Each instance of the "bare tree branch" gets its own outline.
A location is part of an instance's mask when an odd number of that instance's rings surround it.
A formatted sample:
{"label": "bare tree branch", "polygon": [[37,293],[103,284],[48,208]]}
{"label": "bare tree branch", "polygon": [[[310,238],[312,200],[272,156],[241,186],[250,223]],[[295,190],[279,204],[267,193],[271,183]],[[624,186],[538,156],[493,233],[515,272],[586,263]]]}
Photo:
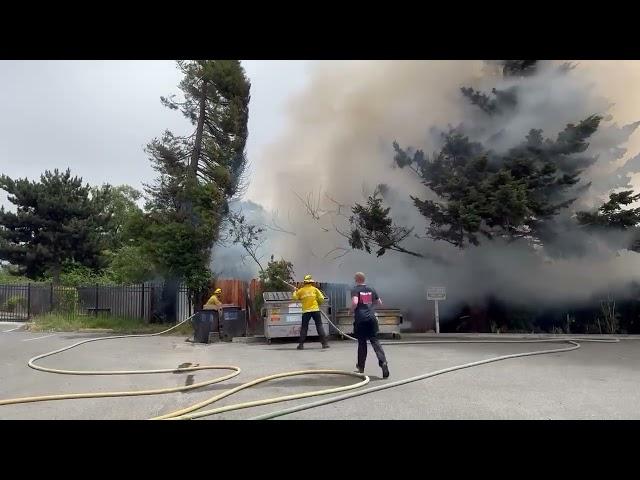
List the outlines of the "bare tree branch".
{"label": "bare tree branch", "polygon": [[341,216],[345,218],[349,218],[348,217],[344,212],[343,214],[343,209],[347,211],[348,211],[349,207],[350,206],[341,203],[337,201],[327,194],[325,194],[325,197],[331,202],[336,205],[337,209],[338,210],[332,211],[331,212],[331,213],[335,213],[336,215]]}
{"label": "bare tree branch", "polygon": [[296,236],[296,233],[285,229],[278,224],[277,219],[278,215],[278,211],[276,210],[272,215],[271,225],[267,225],[267,228],[273,231],[289,234],[295,236]]}
{"label": "bare tree branch", "polygon": [[247,254],[257,265],[261,272],[265,272],[260,260],[263,257],[258,253],[265,241],[263,235],[265,228],[258,226],[249,224],[245,222],[245,218],[242,212],[235,212],[230,214],[228,218],[230,227],[228,231],[234,244],[238,244],[244,249]]}
{"label": "bare tree branch", "polygon": [[330,213],[329,211],[325,211],[320,208],[320,190],[319,190],[317,199],[315,202],[313,196],[315,195],[311,191],[307,196],[306,200],[301,197],[297,192],[293,191],[297,198],[301,201],[307,212],[314,220],[318,221],[322,217]]}
{"label": "bare tree branch", "polygon": [[332,253],[338,252],[342,252],[341,253],[337,255],[332,257],[330,260],[334,261],[339,259],[345,256],[350,253],[351,253],[351,249],[346,248],[342,247],[335,247],[335,248],[331,250],[324,255],[324,259],[325,258],[329,257]]}

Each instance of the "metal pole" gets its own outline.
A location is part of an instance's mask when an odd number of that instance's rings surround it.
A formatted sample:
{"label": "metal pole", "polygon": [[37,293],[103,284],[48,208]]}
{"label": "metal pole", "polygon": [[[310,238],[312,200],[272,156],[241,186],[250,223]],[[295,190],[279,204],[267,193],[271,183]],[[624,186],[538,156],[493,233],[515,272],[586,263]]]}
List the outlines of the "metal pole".
{"label": "metal pole", "polygon": [[95,315],[97,318],[98,314],[98,310],[99,296],[99,287],[97,283],[96,282],[95,289]]}
{"label": "metal pole", "polygon": [[31,315],[31,284],[29,281],[27,291],[27,320],[29,320]]}
{"label": "metal pole", "polygon": [[245,329],[244,336],[247,337],[248,335],[248,326],[251,310],[250,312],[249,291],[249,284],[247,284],[244,289],[245,297],[245,302],[246,306],[245,311]]}
{"label": "metal pole", "polygon": [[53,310],[53,284],[51,281],[50,286],[50,310],[48,311],[52,312]]}
{"label": "metal pole", "polygon": [[145,308],[145,285],[143,281],[141,285],[142,287],[141,306],[141,318],[144,322],[145,318],[145,314],[144,316]]}
{"label": "metal pole", "polygon": [[438,300],[436,300],[434,301],[435,305],[435,328],[436,334],[439,334],[440,332],[439,321],[439,315]]}

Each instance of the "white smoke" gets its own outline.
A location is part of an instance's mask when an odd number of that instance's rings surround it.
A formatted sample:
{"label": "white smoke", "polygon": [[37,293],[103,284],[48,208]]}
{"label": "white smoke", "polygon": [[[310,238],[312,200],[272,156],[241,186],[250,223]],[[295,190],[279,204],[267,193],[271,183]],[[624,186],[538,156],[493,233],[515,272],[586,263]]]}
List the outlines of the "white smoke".
{"label": "white smoke", "polygon": [[[610,64],[581,64],[569,73],[559,74],[557,64],[549,63],[520,85],[517,109],[507,116],[498,116],[492,123],[460,93],[460,87],[471,86],[482,91],[509,88],[516,80],[501,78],[481,61],[377,61],[373,62],[321,62],[306,89],[291,102],[284,134],[257,158],[251,159],[256,168],[253,182],[260,183],[253,198],[272,212],[261,217],[267,225],[276,211],[282,228],[294,234],[270,230],[263,252],[291,260],[299,277],[309,272],[322,281],[351,283],[354,271],[364,271],[388,304],[413,311],[416,323],[425,316],[426,286],[447,286],[448,300],[443,306],[444,316],[460,304],[492,294],[517,303],[583,301],[596,292],[617,288],[638,277],[640,255],[618,249],[621,238],[581,238],[582,232],[572,234],[577,246],[589,245],[577,255],[551,258],[544,249],[536,251],[518,243],[484,242],[481,247],[460,251],[443,242],[409,238],[405,248],[443,259],[449,264],[388,251],[383,257],[348,250],[347,242],[334,229],[346,230],[343,216],[350,213],[346,206],[359,202],[381,182],[390,188],[385,200],[395,221],[423,235],[426,223],[411,202],[410,194],[425,198],[429,195],[412,172],[392,168],[392,142],[423,149],[428,154],[439,148],[440,132],[462,123],[471,137],[486,142],[497,152],[521,143],[531,128],[542,129],[544,137],[552,139],[570,123],[576,123],[592,114],[609,115],[589,144],[588,154],[598,156],[598,162],[582,174],[583,181],[594,183],[575,208],[592,208],[612,190],[629,184],[630,175],[640,169],[640,155],[630,160],[640,147],[634,121],[640,117],[640,100],[633,106],[612,105],[611,99],[617,96],[623,104],[626,93],[610,90]],[[640,62],[622,63],[618,75],[640,78]]]}

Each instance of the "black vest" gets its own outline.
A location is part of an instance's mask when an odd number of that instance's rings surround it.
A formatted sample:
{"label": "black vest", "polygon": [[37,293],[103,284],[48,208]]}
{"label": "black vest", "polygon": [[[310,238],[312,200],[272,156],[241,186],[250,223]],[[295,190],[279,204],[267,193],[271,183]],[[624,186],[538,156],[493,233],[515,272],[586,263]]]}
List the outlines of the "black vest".
{"label": "black vest", "polygon": [[375,289],[371,288],[366,285],[356,285],[351,291],[351,297],[358,297],[358,303],[354,311],[355,322],[370,320],[375,320],[375,314],[374,305],[376,305],[379,298]]}

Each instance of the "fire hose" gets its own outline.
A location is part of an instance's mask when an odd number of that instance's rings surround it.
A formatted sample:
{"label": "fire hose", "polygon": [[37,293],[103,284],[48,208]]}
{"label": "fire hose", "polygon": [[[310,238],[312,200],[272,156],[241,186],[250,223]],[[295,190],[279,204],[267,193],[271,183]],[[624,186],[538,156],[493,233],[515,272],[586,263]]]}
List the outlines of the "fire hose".
{"label": "fire hose", "polygon": [[[559,338],[557,339],[513,340],[422,340],[395,342],[379,342],[384,345],[446,344],[460,344],[471,343],[475,344],[538,343],[568,343],[568,347],[519,353],[515,354],[505,355],[459,365],[384,384],[329,398],[269,413],[251,418],[251,420],[267,420],[308,409],[315,408],[333,403],[395,387],[456,371],[505,360],[515,358],[566,352],[580,349],[580,342],[605,343],[617,343],[621,340],[617,338],[605,339]],[[353,337],[348,335],[340,330],[322,310],[322,315],[335,330],[343,337],[353,341],[358,341]],[[279,277],[282,282],[295,289],[296,287]]]}
{"label": "fire hose", "polygon": [[[568,343],[568,347],[526,352],[495,357],[451,367],[365,389],[355,390],[368,384],[370,380],[368,376],[359,373],[336,370],[305,370],[286,372],[258,378],[185,408],[152,418],[156,420],[201,418],[225,412],[317,396],[333,394],[352,390],[356,391],[254,417],[252,419],[258,420],[274,418],[402,385],[454,371],[514,358],[565,352],[572,351],[580,348],[580,342],[617,343],[619,339],[597,339],[568,338],[564,339],[508,340],[423,340],[396,342],[380,342],[386,345],[396,345],[454,343]],[[88,343],[100,341],[158,336],[172,331],[191,319],[192,316],[161,332],[149,334],[121,335],[86,339],[65,347],[33,357],[28,362],[29,367],[39,371],[57,374],[72,375],[129,375],[175,373],[183,373],[204,370],[224,370],[232,372],[214,379],[179,387],[124,391],[76,393],[35,396],[0,400],[0,406],[58,400],[152,395],[183,392],[222,382],[241,374],[241,368],[231,365],[196,365],[174,369],[132,370],[67,370],[44,367],[36,364],[38,360],[58,354]],[[350,385],[240,403],[198,412],[194,412],[252,386],[287,377],[304,375],[338,375],[355,377],[361,381]],[[342,335],[348,339],[355,340],[335,326],[328,316],[322,312],[331,325]]]}
{"label": "fire hose", "polygon": [[[144,390],[78,393],[35,396],[0,400],[0,406],[58,400],[155,395],[182,392],[196,389],[224,381],[234,377],[241,373],[241,368],[231,365],[197,365],[175,369],[131,370],[71,370],[57,369],[40,366],[34,363],[38,360],[58,354],[88,343],[100,341],[158,336],[170,332],[188,321],[196,315],[192,315],[181,322],[161,332],[149,334],[121,335],[86,339],[65,347],[33,357],[28,362],[28,366],[36,370],[55,374],[74,375],[130,375],[192,372],[200,370],[223,370],[232,371],[229,374],[209,380],[185,386]],[[306,375],[339,375],[357,377],[359,382],[346,386],[266,399],[218,408],[214,413],[222,412],[321,395],[340,392],[361,387],[369,383],[369,379],[366,375],[338,370],[304,370],[288,372],[266,376],[246,383],[186,408],[153,418],[158,420],[171,419],[186,419],[198,417],[190,413],[247,388],[269,381],[287,377]]]}

